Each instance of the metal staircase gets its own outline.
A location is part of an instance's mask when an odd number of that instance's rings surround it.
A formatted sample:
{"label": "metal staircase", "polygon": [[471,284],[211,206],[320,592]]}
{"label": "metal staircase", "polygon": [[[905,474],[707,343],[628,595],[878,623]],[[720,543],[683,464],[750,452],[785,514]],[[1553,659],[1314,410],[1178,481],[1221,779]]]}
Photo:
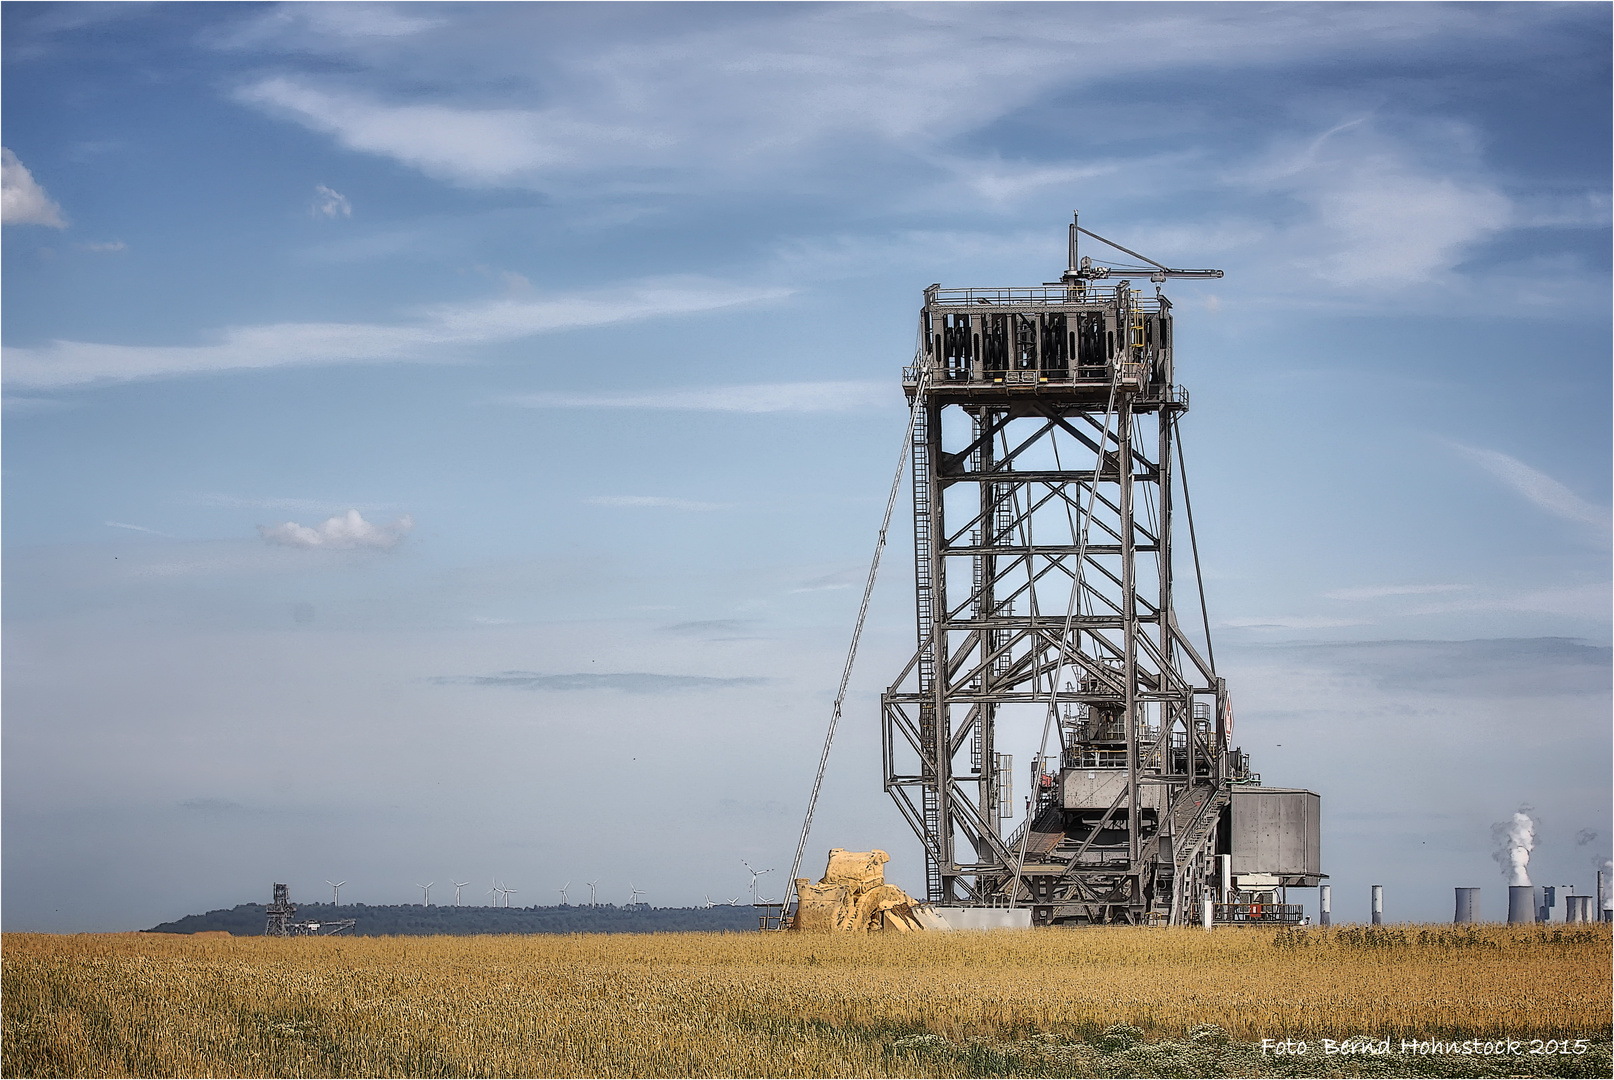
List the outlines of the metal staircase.
{"label": "metal staircase", "polygon": [[[1228,782],[1217,784],[1196,784],[1179,798],[1178,805],[1184,807],[1186,820],[1182,828],[1173,834],[1173,860],[1179,868],[1192,861],[1220,819],[1221,811],[1231,801],[1231,787]],[[1174,812],[1174,824],[1181,819]]]}

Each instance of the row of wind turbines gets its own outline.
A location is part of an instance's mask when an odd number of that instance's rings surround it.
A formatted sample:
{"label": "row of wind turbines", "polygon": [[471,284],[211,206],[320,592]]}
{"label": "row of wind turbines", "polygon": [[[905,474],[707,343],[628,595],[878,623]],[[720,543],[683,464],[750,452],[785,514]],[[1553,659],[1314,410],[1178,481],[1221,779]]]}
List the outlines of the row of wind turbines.
{"label": "row of wind turbines", "polygon": [[[495,898],[494,906],[510,907],[510,896],[517,894],[518,890],[503,884],[495,877],[487,894]],[[757,896],[757,883],[762,876],[773,872],[773,867],[759,871],[742,859],[742,863],[751,875],[750,890],[753,904],[773,902]],[[437,883],[432,881],[425,884],[414,883],[423,893],[423,906],[431,906],[430,891]],[[335,883],[326,879],[325,883],[333,889],[333,906],[339,906],[339,890],[348,883],[346,879]],[[639,906],[641,896],[648,895],[630,882],[630,906]],[[462,890],[472,882],[451,882],[455,890],[455,907],[462,906]],[[590,892],[589,908],[597,907],[597,880],[586,882]],[[572,882],[568,882],[556,890],[565,906],[570,906],[569,889]],[[708,909],[718,906],[707,894],[704,898],[704,907]],[[739,906],[740,897],[736,896],[727,901],[727,906]]]}

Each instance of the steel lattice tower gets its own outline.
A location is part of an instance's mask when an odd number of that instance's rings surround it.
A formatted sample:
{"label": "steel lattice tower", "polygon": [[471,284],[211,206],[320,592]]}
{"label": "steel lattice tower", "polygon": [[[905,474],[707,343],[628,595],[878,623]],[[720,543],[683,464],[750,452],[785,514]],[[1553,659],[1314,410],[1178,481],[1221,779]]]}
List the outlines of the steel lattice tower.
{"label": "steel lattice tower", "polygon": [[[920,327],[922,346],[903,379],[914,413],[912,452],[918,649],[882,700],[885,786],[926,847],[928,900],[942,904],[1031,906],[1036,922],[1191,921],[1212,870],[1214,837],[1245,759],[1227,744],[1227,686],[1177,622],[1173,601],[1174,464],[1181,465],[1176,433],[1189,396],[1174,380],[1172,306],[1156,285],[1152,296],[1133,287],[1131,278],[1221,277],[1220,270],[1179,271],[1152,262],[1140,269],[1100,266],[1077,254],[1078,233],[1103,239],[1071,224],[1068,269],[1059,282],[1032,288],[926,289]],[[1046,758],[1033,763],[1025,823],[1011,836],[1002,835],[1002,820],[1013,817],[1012,772],[995,745],[999,720],[1017,715],[1045,730]]]}

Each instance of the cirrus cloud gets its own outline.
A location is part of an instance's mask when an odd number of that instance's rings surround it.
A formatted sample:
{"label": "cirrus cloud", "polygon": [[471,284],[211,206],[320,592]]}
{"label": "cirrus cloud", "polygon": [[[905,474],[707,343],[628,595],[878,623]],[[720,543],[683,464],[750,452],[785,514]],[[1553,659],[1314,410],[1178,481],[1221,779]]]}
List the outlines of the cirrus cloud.
{"label": "cirrus cloud", "polygon": [[60,340],[41,347],[6,348],[2,375],[7,386],[40,389],[123,382],[234,370],[344,363],[423,362],[452,358],[453,348],[511,341],[541,334],[663,316],[691,314],[777,300],[791,294],[788,288],[737,285],[689,276],[641,281],[597,292],[511,297],[425,307],[410,320],[393,323],[286,323],[224,328],[210,344],[165,346],[122,345]]}
{"label": "cirrus cloud", "polygon": [[1470,446],[1452,441],[1449,445],[1498,481],[1539,508],[1562,519],[1591,526],[1602,533],[1611,530],[1611,510],[1584,499],[1559,481],[1511,456],[1496,450]]}
{"label": "cirrus cloud", "polygon": [[889,384],[871,381],[822,381],[810,382],[735,385],[663,390],[653,393],[615,392],[593,393],[558,391],[509,396],[501,400],[507,404],[536,409],[648,409],[703,412],[767,413],[786,412],[843,412],[879,407],[883,402],[896,400]]}

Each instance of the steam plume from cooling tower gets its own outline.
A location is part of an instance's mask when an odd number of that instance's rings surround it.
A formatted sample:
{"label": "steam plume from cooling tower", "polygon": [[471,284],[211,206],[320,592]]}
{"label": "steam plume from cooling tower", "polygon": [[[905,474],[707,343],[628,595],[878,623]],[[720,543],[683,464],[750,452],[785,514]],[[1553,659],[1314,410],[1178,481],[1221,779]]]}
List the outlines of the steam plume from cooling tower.
{"label": "steam plume from cooling tower", "polygon": [[1529,858],[1534,846],[1535,823],[1527,812],[1530,808],[1526,805],[1514,813],[1508,821],[1494,824],[1492,830],[1496,849],[1492,855],[1499,863],[1510,886],[1527,886],[1531,884],[1528,872]]}

